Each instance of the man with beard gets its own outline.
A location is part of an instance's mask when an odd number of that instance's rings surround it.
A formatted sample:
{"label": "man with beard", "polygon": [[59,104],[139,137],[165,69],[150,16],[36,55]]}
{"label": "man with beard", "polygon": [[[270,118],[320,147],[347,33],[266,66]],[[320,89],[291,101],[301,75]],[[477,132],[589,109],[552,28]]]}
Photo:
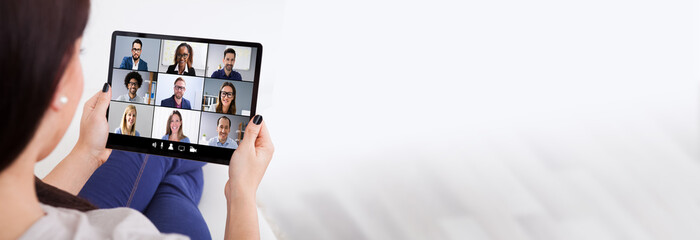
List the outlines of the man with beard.
{"label": "man with beard", "polygon": [[147,63],[143,60],[139,58],[142,51],[142,43],[140,39],[135,39],[132,43],[132,47],[131,51],[132,55],[131,57],[127,56],[123,58],[120,67],[122,69],[128,69],[142,71],[148,71]]}
{"label": "man with beard", "polygon": [[230,80],[242,80],[241,75],[237,72],[233,70],[233,66],[235,62],[236,53],[234,49],[229,48],[224,51],[224,59],[223,57],[224,68],[218,70],[214,72],[211,76],[213,78],[225,79]]}
{"label": "man with beard", "polygon": [[218,138],[211,138],[208,143],[209,146],[214,146],[227,148],[234,149],[238,149],[238,144],[232,139],[228,137],[230,130],[231,120],[225,116],[221,116],[217,121],[217,128]]}
{"label": "man with beard", "polygon": [[183,98],[183,96],[186,90],[186,84],[184,78],[179,77],[175,80],[174,87],[174,94],[169,98],[161,100],[161,106],[167,107],[171,107],[183,109],[191,109],[190,103],[187,99]]}
{"label": "man with beard", "polygon": [[127,94],[122,95],[117,98],[117,101],[126,101],[131,102],[144,103],[144,98],[137,95],[137,91],[141,86],[143,82],[142,76],[137,72],[134,71],[127,74],[124,80],[124,83],[127,89]]}

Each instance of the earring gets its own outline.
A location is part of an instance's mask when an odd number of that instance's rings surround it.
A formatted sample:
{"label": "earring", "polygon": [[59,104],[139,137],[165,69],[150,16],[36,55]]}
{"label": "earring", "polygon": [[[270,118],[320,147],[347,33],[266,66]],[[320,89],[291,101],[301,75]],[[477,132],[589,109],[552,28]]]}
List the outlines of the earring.
{"label": "earring", "polygon": [[68,98],[66,96],[62,96],[59,98],[59,102],[62,104],[66,104],[68,102]]}

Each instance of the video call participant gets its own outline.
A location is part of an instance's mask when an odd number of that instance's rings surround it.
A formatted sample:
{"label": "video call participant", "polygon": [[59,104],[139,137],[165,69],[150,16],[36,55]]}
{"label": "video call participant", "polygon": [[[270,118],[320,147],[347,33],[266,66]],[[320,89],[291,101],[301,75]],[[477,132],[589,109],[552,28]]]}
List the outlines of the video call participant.
{"label": "video call participant", "polygon": [[181,43],[176,49],[174,59],[174,64],[169,66],[166,73],[171,74],[186,75],[195,76],[195,70],[192,66],[193,62],[193,52],[192,48],[189,44],[185,43]]}
{"label": "video call participant", "polygon": [[233,84],[229,82],[224,82],[221,88],[220,87],[220,92],[218,102],[216,108],[216,112],[219,113],[236,114],[236,108],[235,104],[236,90]]}
{"label": "video call participant", "polygon": [[147,62],[139,58],[142,51],[142,43],[138,38],[132,42],[132,46],[131,50],[132,56],[125,56],[122,61],[119,68],[124,69],[128,69],[142,71],[148,71]]}
{"label": "video call participant", "polygon": [[174,86],[174,90],[173,88],[174,94],[169,98],[161,100],[161,106],[167,107],[171,107],[183,109],[192,109],[189,101],[183,97],[186,90],[186,84],[185,80],[179,77],[175,81]]}
{"label": "video call participant", "polygon": [[218,138],[213,138],[209,140],[208,145],[211,146],[221,147],[233,149],[238,149],[238,144],[234,140],[228,137],[230,130],[231,120],[225,116],[221,116],[217,121],[217,126]]}
{"label": "video call participant", "polygon": [[238,72],[233,70],[233,66],[235,62],[236,53],[234,49],[229,48],[224,51],[224,59],[223,57],[224,68],[218,70],[214,72],[211,76],[213,78],[217,78],[231,80],[242,80],[242,76]]}
{"label": "video call participant", "polygon": [[119,127],[115,129],[115,133],[118,134],[134,136],[140,136],[139,132],[135,129],[135,124],[137,113],[137,111],[134,105],[128,105],[125,110],[121,121],[120,127]]}
{"label": "video call participant", "polygon": [[125,76],[124,83],[129,93],[119,96],[116,101],[125,101],[132,102],[145,103],[143,97],[136,95],[137,91],[142,85],[143,81],[142,77],[139,73],[134,71],[129,73]]}
{"label": "video call participant", "polygon": [[169,115],[168,122],[166,128],[166,135],[162,136],[162,140],[177,141],[181,142],[190,143],[189,138],[183,134],[182,127],[182,117],[179,111],[175,110]]}

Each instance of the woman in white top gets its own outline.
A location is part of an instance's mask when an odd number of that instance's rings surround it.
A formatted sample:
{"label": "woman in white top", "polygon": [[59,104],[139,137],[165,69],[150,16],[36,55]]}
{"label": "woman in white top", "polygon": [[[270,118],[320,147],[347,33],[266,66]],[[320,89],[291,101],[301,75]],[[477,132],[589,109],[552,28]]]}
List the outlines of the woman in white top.
{"label": "woman in white top", "polygon": [[[89,1],[83,0],[47,1],[39,0],[4,0],[0,5],[0,16],[7,21],[0,21],[0,46],[2,50],[0,57],[0,75],[7,81],[0,81],[0,89],[12,89],[12,93],[0,94],[0,101],[4,102],[2,112],[6,114],[0,121],[0,153],[0,227],[0,239],[37,238],[63,239],[67,238],[100,239],[187,238],[181,235],[161,235],[149,220],[135,210],[124,208],[82,211],[42,204],[39,199],[45,197],[47,187],[40,182],[35,185],[34,165],[52,152],[68,128],[78,106],[83,89],[83,79],[79,56],[82,35],[89,13]],[[229,178],[224,190],[227,200],[226,238],[245,239],[259,238],[255,200],[257,188],[272,157],[273,147],[262,117],[256,116],[247,127],[245,137],[230,161]],[[106,83],[102,91],[92,96],[85,104],[80,124],[80,135],[74,149],[42,180],[57,188],[53,204],[69,207],[80,204],[80,199],[75,196],[93,172],[108,158],[111,150],[105,148],[108,132],[108,124],[105,117],[111,96],[110,88]],[[35,96],[16,102],[19,94]],[[33,111],[26,111],[26,105],[35,106]]]}

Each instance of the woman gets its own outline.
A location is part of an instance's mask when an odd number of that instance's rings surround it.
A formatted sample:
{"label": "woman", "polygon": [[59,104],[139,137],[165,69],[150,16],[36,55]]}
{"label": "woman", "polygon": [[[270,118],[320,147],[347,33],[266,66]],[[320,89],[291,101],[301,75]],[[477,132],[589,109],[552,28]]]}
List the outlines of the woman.
{"label": "woman", "polygon": [[135,136],[140,136],[139,132],[135,129],[135,124],[137,112],[135,106],[133,105],[128,105],[125,109],[121,122],[120,127],[116,128],[115,131],[116,134],[121,134]]}
{"label": "woman", "polygon": [[192,48],[189,44],[182,42],[176,49],[174,56],[174,64],[169,66],[166,73],[172,74],[185,75],[195,76],[195,70],[192,66],[193,62],[193,52]]}
{"label": "woman", "polygon": [[162,136],[162,140],[166,140],[183,142],[188,143],[190,142],[189,138],[183,134],[182,127],[182,117],[179,111],[175,110],[169,115],[168,121],[166,127],[166,135]]}
{"label": "woman", "polygon": [[235,97],[236,99],[236,90],[233,84],[229,82],[224,82],[220,90],[218,102],[216,108],[216,112],[219,113],[236,114]]}
{"label": "woman", "polygon": [[[165,237],[144,214],[129,208],[98,209],[76,196],[94,172],[111,162],[118,162],[111,150],[105,148],[108,132],[108,124],[105,118],[111,97],[111,92],[108,84],[85,103],[80,125],[80,135],[74,149],[41,181],[36,181],[34,175],[34,165],[52,152],[67,130],[78,106],[83,89],[83,79],[79,56],[82,35],[89,13],[89,2],[84,0],[49,1],[37,0],[5,0],[0,3],[0,16],[13,21],[0,21],[0,47],[3,53],[0,57],[0,75],[7,79],[15,79],[20,81],[0,81],[0,89],[14,89],[6,94],[0,94],[0,100],[6,103],[1,108],[6,117],[0,119],[0,179],[0,239],[70,239],[74,238],[93,239],[121,238],[152,239]],[[273,153],[273,148],[262,117],[257,117],[248,125],[246,136],[230,160],[229,177],[224,190],[227,201],[226,237],[241,239],[259,238],[255,193]],[[20,93],[46,97],[28,98],[21,102],[15,101]],[[186,226],[189,219],[174,219]],[[169,205],[170,212],[179,213],[173,210],[179,206]],[[26,111],[27,104],[38,111]],[[180,234],[171,238],[187,238]]]}

